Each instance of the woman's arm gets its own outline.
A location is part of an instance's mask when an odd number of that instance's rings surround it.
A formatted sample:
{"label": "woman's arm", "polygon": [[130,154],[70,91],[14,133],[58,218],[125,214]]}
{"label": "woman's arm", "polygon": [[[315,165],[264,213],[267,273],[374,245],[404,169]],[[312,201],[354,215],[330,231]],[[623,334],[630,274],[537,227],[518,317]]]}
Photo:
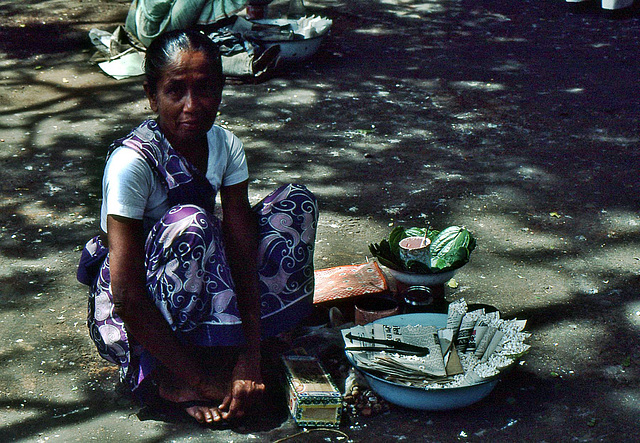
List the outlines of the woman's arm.
{"label": "woman's arm", "polygon": [[239,309],[242,320],[243,330],[247,344],[246,351],[240,356],[235,368],[232,383],[232,390],[223,402],[220,408],[225,419],[243,415],[253,399],[264,392],[264,384],[262,383],[260,361],[260,300],[258,286],[257,259],[258,235],[256,215],[252,210],[248,198],[248,181],[220,188],[223,213],[223,229],[225,240],[225,248],[235,285]]}
{"label": "woman's arm", "polygon": [[107,221],[111,283],[115,313],[122,319],[128,332],[147,350],[178,378],[183,380],[202,395],[212,399],[221,399],[225,393],[214,387],[206,375],[205,370],[200,364],[177,339],[166,320],[162,316],[160,312],[146,294],[146,278],[144,244],[142,221],[118,216],[108,215]]}

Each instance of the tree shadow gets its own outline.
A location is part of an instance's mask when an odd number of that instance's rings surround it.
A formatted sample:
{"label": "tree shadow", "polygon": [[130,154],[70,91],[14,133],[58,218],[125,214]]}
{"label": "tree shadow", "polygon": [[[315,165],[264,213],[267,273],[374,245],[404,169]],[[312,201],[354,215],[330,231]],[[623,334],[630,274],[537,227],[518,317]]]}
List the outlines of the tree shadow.
{"label": "tree shadow", "polygon": [[[614,398],[596,398],[607,388],[614,394],[627,388],[602,375],[607,366],[619,367],[628,344],[637,347],[637,325],[629,324],[625,308],[637,301],[637,272],[628,261],[612,262],[611,251],[638,248],[638,145],[637,120],[640,60],[636,56],[640,22],[636,10],[623,20],[611,20],[597,12],[574,13],[561,1],[484,2],[458,1],[420,2],[329,1],[313,10],[334,19],[333,31],[312,61],[287,68],[262,85],[228,85],[219,121],[244,141],[250,165],[252,194],[263,195],[282,182],[301,181],[318,195],[323,212],[319,235],[344,244],[340,222],[348,217],[370,220],[383,233],[390,223],[433,223],[436,227],[462,220],[478,235],[480,246],[468,270],[475,277],[486,262],[490,279],[514,278],[496,266],[518,263],[548,278],[568,267],[567,286],[580,274],[611,282],[607,293],[595,295],[567,289],[543,306],[521,294],[509,314],[527,318],[537,340],[526,364],[507,375],[488,399],[463,411],[429,415],[430,427],[422,431],[426,414],[404,410],[391,413],[406,418],[405,431],[429,436],[443,429],[452,440],[465,428],[477,439],[506,436],[528,440],[521,422],[538,428],[543,439],[563,439],[567,422],[583,435],[597,437],[605,432],[595,412],[580,402],[594,404],[623,431],[631,428],[633,408],[623,410]],[[84,293],[59,274],[76,270],[60,266],[51,273],[33,266],[63,251],[73,253],[97,230],[101,172],[107,145],[136,124],[146,112],[139,78],[118,82],[91,75],[98,68],[85,65],[87,42],[80,34],[98,23],[88,11],[82,21],[0,26],[0,49],[11,62],[0,65],[3,89],[0,104],[3,179],[0,183],[0,257],[5,266],[0,275],[1,316],[37,313],[50,299],[33,302],[34,295],[66,290],[80,298]],[[130,406],[102,400],[109,389],[85,392],[86,401],[27,400],[26,407],[38,412],[33,418],[0,427],[0,439],[29,438],[63,423],[87,422]],[[539,373],[553,355],[549,334],[568,322],[600,328],[598,345],[589,344],[589,352],[597,363],[591,371],[580,361],[580,375]],[[258,432],[266,432],[282,423],[281,411],[255,424]],[[501,305],[513,302],[509,293],[469,294]],[[58,71],[95,81],[80,85],[62,82]],[[537,242],[508,245],[504,238],[521,238],[525,228]],[[390,432],[386,420],[368,421],[367,431]],[[18,408],[25,400],[14,397],[0,401],[0,407]],[[1,354],[3,362],[27,357],[18,351]],[[124,6],[115,15],[102,21],[106,25],[122,20]],[[637,354],[633,354],[629,372],[637,375]],[[165,438],[184,433],[166,427]],[[504,224],[504,231],[498,237],[490,228]],[[15,5],[11,17],[24,13]],[[561,343],[563,357],[572,350]],[[584,262],[598,259],[598,268]],[[81,348],[92,350],[88,338]],[[351,251],[352,260],[364,259]]]}
{"label": "tree shadow", "polygon": [[[0,29],[0,50],[7,58],[22,60],[36,56],[45,56],[71,52],[75,52],[91,47],[87,37],[88,26],[95,27],[124,21],[128,9],[120,6],[115,2],[87,2],[76,7],[53,1],[30,0],[17,2],[5,2],[2,6],[4,19]],[[96,22],[96,11],[101,18]]]}

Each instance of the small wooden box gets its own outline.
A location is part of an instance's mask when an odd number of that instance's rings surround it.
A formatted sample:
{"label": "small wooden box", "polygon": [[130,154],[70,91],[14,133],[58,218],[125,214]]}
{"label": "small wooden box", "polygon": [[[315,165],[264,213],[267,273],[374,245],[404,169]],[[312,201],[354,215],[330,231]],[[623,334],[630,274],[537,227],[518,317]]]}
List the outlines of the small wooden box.
{"label": "small wooden box", "polygon": [[342,395],[316,357],[308,356],[284,356],[283,360],[288,384],[288,405],[292,416],[298,425],[304,427],[315,427],[319,426],[338,427],[340,423],[342,411]]}

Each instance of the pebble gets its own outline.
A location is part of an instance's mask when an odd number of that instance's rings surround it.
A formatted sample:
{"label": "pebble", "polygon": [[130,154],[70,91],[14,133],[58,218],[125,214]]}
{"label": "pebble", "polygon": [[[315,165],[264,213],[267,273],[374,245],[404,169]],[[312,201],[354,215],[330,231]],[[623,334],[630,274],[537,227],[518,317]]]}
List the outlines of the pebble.
{"label": "pebble", "polygon": [[384,400],[379,398],[372,390],[361,387],[355,384],[352,388],[350,393],[346,393],[343,398],[346,412],[353,416],[359,416],[368,417],[389,411],[389,404]]}

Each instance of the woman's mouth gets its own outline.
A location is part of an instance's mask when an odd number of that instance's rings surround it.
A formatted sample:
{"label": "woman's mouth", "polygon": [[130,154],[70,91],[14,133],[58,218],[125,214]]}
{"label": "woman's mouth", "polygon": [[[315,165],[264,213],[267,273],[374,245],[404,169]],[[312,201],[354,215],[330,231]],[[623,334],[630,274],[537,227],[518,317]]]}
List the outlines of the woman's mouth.
{"label": "woman's mouth", "polygon": [[183,129],[190,130],[196,130],[199,128],[199,124],[197,120],[190,120],[186,121],[182,121],[178,123]]}

